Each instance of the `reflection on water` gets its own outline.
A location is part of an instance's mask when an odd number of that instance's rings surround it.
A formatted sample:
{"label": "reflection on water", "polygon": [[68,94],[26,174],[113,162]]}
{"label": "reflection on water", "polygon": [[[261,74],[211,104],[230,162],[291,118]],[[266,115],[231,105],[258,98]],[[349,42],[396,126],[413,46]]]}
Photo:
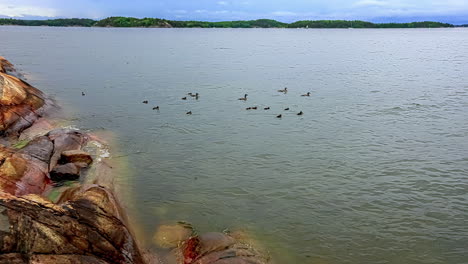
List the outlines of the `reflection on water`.
{"label": "reflection on water", "polygon": [[[198,29],[107,29],[0,27],[2,55],[19,65],[30,81],[68,106],[78,109],[73,115],[75,125],[87,129],[109,129],[116,133],[124,155],[130,159],[134,177],[128,186],[135,195],[134,209],[140,217],[149,239],[158,224],[181,220],[190,222],[201,231],[246,230],[262,242],[281,263],[464,263],[468,258],[468,184],[468,55],[468,36],[466,29],[368,30]],[[188,92],[199,93],[201,98],[181,100]],[[250,96],[246,102],[236,100],[246,93]],[[276,92],[287,86],[288,94]],[[299,96],[310,91],[311,97]],[[258,110],[244,110],[256,105]],[[160,105],[159,112],[151,109]]]}

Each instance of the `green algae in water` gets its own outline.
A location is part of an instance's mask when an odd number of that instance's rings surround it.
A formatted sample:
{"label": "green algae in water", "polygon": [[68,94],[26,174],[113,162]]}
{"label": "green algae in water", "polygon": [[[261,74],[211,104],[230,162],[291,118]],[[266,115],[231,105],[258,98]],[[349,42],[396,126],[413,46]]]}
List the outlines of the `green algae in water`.
{"label": "green algae in water", "polygon": [[71,187],[75,186],[80,183],[73,181],[66,181],[62,183],[60,184],[62,185],[53,188],[50,192],[46,197],[51,201],[55,203],[59,200],[60,197],[63,192]]}

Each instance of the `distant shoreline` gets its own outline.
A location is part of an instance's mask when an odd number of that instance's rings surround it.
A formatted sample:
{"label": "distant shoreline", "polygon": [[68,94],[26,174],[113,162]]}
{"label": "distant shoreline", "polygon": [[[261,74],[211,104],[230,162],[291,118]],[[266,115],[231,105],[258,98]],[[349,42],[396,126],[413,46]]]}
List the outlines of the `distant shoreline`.
{"label": "distant shoreline", "polygon": [[447,23],[428,21],[404,23],[375,23],[357,20],[304,20],[291,23],[285,23],[269,19],[264,19],[240,21],[227,21],[217,22],[195,21],[179,21],[154,18],[143,18],[141,19],[129,17],[109,17],[101,20],[75,18],[40,20],[26,20],[7,18],[0,18],[0,25],[35,26],[70,27],[113,27],[136,28],[328,28],[332,29],[347,28],[354,28],[358,29],[363,28],[441,28],[468,27],[468,24],[462,25],[455,25]]}

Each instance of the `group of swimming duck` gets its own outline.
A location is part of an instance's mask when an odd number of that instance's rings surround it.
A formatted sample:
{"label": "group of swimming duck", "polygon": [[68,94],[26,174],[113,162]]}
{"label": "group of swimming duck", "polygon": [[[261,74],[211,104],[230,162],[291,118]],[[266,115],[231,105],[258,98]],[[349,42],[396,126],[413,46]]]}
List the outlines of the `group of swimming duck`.
{"label": "group of swimming duck", "polygon": [[[187,94],[187,95],[196,99],[197,101],[199,98],[199,93],[191,93],[191,92]],[[286,94],[288,91],[287,87],[286,87],[283,89],[278,90],[278,92],[280,92]],[[244,97],[237,99],[243,101],[247,101],[248,94],[245,94]],[[256,110],[259,108],[256,106],[252,107],[247,107],[246,110]],[[300,96],[310,96],[311,93],[309,92],[306,93]],[[155,110],[159,110],[160,109],[159,106],[156,106],[151,109]],[[141,103],[147,104],[150,102],[147,100],[145,100]],[[188,115],[191,115],[193,111],[189,111],[185,113]],[[303,113],[301,110],[300,112],[296,114],[299,116],[303,115]],[[282,118],[282,114],[280,114],[275,117],[279,118]],[[183,100],[187,100],[187,96],[180,98]],[[264,107],[264,110],[270,110],[270,107]],[[285,111],[289,111],[290,109],[289,107],[284,109]],[[85,93],[81,94],[84,95],[84,94]]]}
{"label": "group of swimming duck", "polygon": [[[287,87],[286,87],[283,89],[278,90],[278,92],[280,92],[286,94],[288,91]],[[244,97],[239,98],[238,100],[245,101],[247,101],[248,94],[245,94]],[[246,110],[256,110],[259,108],[256,106],[252,107],[247,107]],[[309,97],[311,93],[310,92],[306,92],[308,93],[302,95],[300,96],[305,96]],[[296,114],[299,116],[303,115],[303,110]],[[282,118],[282,114],[280,114],[275,117],[279,118]],[[265,107],[264,110],[270,110],[270,107]],[[290,109],[289,107],[284,109],[285,111],[289,111]]]}
{"label": "group of swimming duck", "polygon": [[[196,99],[197,101],[199,98],[199,93],[190,93],[192,92],[188,93],[187,95]],[[161,108],[158,106],[156,106],[151,109],[155,110],[159,110]],[[141,103],[146,104],[150,103],[149,102],[148,100],[145,100]],[[189,111],[185,113],[188,115],[191,115],[192,113],[193,112]],[[187,100],[187,96],[180,98],[183,100]]]}

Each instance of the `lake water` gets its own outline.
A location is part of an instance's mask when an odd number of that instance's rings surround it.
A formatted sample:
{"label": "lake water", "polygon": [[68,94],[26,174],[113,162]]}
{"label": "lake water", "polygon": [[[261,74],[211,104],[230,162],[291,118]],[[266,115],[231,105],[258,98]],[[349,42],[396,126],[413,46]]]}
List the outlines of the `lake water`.
{"label": "lake water", "polygon": [[[200,232],[244,229],[261,242],[280,263],[317,263],[321,264],[362,263],[468,263],[468,29],[368,29],[364,30],[304,29],[124,29],[88,28],[0,27],[0,54],[11,60],[27,77],[29,82],[56,98],[67,108],[74,110],[70,120],[77,127],[93,130],[107,129],[116,133],[124,156],[129,159],[133,173],[127,187],[135,197],[131,210],[135,211],[149,240],[158,224],[182,220],[192,223]],[[189,92],[199,92],[200,99],[180,100]],[[246,93],[250,96],[246,102],[236,100]],[[286,95],[276,91],[285,87],[290,90]],[[261,110],[244,110],[250,106],[258,106]],[[311,97],[299,96],[310,91]],[[158,104],[161,111],[151,110]]]}

